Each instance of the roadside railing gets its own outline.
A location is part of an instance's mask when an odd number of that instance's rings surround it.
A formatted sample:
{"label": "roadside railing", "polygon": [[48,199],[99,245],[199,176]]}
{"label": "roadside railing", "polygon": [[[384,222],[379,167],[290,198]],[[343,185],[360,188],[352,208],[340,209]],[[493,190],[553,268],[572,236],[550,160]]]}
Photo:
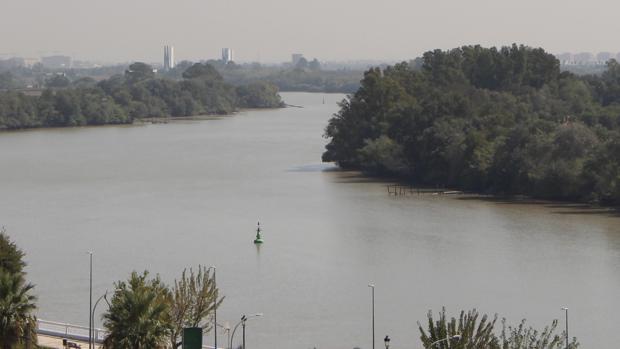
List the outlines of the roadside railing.
{"label": "roadside railing", "polygon": [[[88,334],[89,328],[82,326],[65,323],[43,320],[38,319],[37,322],[37,333],[43,335],[82,341],[88,342],[89,338]],[[102,329],[94,328],[94,337],[95,343],[102,344],[108,332]]]}
{"label": "roadside railing", "polygon": [[[84,342],[88,342],[88,327],[82,326],[59,322],[37,319],[37,334],[54,337],[80,341]],[[108,332],[102,329],[96,328],[95,327],[94,332],[95,344],[102,344]],[[207,349],[214,349],[214,346],[203,345],[202,348]]]}

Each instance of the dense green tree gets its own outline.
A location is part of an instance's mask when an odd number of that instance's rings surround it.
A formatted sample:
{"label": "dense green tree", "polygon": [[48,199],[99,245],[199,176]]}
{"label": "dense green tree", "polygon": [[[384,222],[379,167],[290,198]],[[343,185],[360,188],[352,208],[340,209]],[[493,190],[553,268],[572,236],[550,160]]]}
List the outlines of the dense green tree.
{"label": "dense green tree", "polygon": [[446,51],[437,50],[426,52],[421,60],[410,64],[404,63],[383,69],[373,68],[366,72],[357,92],[341,103],[339,112],[335,114],[326,127],[325,136],[329,140],[322,160],[335,162],[343,168],[359,169],[374,174],[389,174],[399,176],[418,185],[459,187],[463,189],[504,194],[525,194],[545,198],[620,203],[620,191],[616,189],[618,159],[611,153],[620,127],[620,103],[615,100],[620,93],[620,66],[614,61],[608,62],[608,70],[601,76],[578,77],[568,72],[560,73],[559,62],[545,50],[514,45],[500,49],[466,46]]}
{"label": "dense green tree", "polygon": [[295,66],[296,69],[305,70],[303,69],[308,69],[309,65],[309,64],[306,58],[302,57],[298,60],[298,61]]}
{"label": "dense green tree", "polygon": [[23,268],[25,267],[25,263],[23,260],[24,252],[17,247],[15,243],[10,240],[8,236],[4,227],[0,228],[0,271],[4,271],[10,274],[18,274],[23,273]]}
{"label": "dense green tree", "polygon": [[56,74],[46,80],[45,82],[45,86],[49,88],[64,88],[68,87],[71,83],[71,81],[63,74]]}
{"label": "dense green tree", "polygon": [[129,81],[133,83],[148,79],[153,78],[155,74],[153,70],[153,67],[145,63],[141,62],[135,62],[129,66],[128,70],[125,71],[125,75]]}
{"label": "dense green tree", "polygon": [[321,69],[321,65],[319,61],[315,58],[313,60],[308,63],[308,68],[313,71],[320,71]]}
{"label": "dense green tree", "polygon": [[4,71],[6,72],[0,72],[0,90],[8,89],[12,89],[16,87],[17,85],[14,75],[10,72],[8,71]]}
{"label": "dense green tree", "polygon": [[76,80],[74,84],[63,89],[45,90],[40,97],[30,97],[18,92],[10,91],[0,94],[0,129],[5,128],[11,129],[32,127],[51,126],[55,127],[131,123],[136,118],[161,117],[175,117],[205,114],[229,114],[240,108],[258,108],[281,107],[282,103],[276,87],[268,83],[253,83],[236,87],[224,82],[221,75],[210,64],[196,64],[189,67],[185,73],[186,80],[180,81],[155,77],[151,67],[143,63],[135,63],[130,66],[125,75],[116,75],[97,83],[93,79],[85,78]]}
{"label": "dense green tree", "polygon": [[115,284],[115,288],[108,311],[103,315],[104,326],[110,332],[104,341],[104,347],[114,349],[150,349],[165,348],[173,326],[170,314],[170,292],[158,277],[150,279],[146,271],[142,274],[133,272],[127,281],[120,281]]}
{"label": "dense green tree", "polygon": [[187,68],[183,74],[183,78],[188,79],[202,79],[214,81],[222,81],[223,79],[219,72],[211,65],[209,64],[195,63],[191,67]]}
{"label": "dense green tree", "polygon": [[96,86],[97,82],[96,80],[91,77],[84,77],[77,79],[72,82],[72,86],[76,88],[92,88]]}
{"label": "dense green tree", "polygon": [[247,108],[272,108],[281,107],[283,103],[278,93],[278,89],[275,85],[263,82],[250,83],[252,84],[237,87],[236,92],[239,98],[239,106]]}
{"label": "dense green tree", "polygon": [[33,343],[36,343],[36,320],[34,316],[36,297],[32,295],[33,285],[25,281],[25,274],[23,270],[25,263],[23,260],[24,254],[9,238],[3,227],[0,231],[0,348],[5,349],[9,349],[13,348],[18,344],[29,340]]}

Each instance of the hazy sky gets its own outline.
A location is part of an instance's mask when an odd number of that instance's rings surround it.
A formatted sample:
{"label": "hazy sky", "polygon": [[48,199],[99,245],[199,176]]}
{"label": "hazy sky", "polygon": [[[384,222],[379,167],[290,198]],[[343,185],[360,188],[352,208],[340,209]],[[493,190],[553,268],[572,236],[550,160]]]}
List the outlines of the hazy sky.
{"label": "hazy sky", "polygon": [[514,42],[543,47],[553,53],[568,51],[620,51],[620,2],[611,0],[425,0],[305,0],[7,0],[0,0],[0,55],[18,55],[32,57],[61,52],[79,59],[107,61],[141,61],[158,62],[162,59],[164,43],[174,45],[177,61],[184,59],[196,60],[219,57],[222,46],[235,49],[235,61],[281,62],[290,60],[290,53],[298,52],[324,60],[373,59],[402,60],[415,57],[427,50],[438,48],[451,48],[465,44],[504,45]]}

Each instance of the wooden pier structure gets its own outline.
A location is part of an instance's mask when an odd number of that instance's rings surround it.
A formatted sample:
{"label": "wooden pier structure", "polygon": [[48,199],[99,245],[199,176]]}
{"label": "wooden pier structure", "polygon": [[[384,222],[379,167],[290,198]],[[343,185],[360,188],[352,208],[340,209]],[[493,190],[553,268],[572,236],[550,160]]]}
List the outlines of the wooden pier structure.
{"label": "wooden pier structure", "polygon": [[400,196],[413,195],[413,194],[420,195],[426,194],[435,195],[450,195],[463,194],[463,192],[461,191],[433,188],[417,188],[411,185],[399,184],[388,184],[387,187],[388,195]]}

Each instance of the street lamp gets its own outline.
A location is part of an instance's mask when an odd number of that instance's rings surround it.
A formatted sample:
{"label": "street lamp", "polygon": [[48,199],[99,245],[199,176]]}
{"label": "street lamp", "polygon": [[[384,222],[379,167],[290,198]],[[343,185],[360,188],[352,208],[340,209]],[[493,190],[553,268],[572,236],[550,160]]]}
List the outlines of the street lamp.
{"label": "street lamp", "polygon": [[89,344],[89,349],[92,349],[92,344],[93,326],[92,321],[93,323],[92,315],[93,311],[92,302],[92,269],[93,253],[92,251],[88,251],[90,262],[90,269],[89,278],[90,282],[89,291],[89,341],[88,346]]}
{"label": "street lamp", "polygon": [[375,285],[373,284],[369,284],[368,287],[370,287],[372,291],[371,293],[372,295],[372,348],[375,349],[375,291]]}
{"label": "street lamp", "polygon": [[106,291],[103,295],[98,298],[94,305],[92,309],[91,317],[91,321],[93,328],[93,347],[95,347],[96,339],[97,339],[95,335],[96,334],[95,325],[95,314],[96,308],[101,299],[104,299],[110,308],[110,304],[107,299],[107,295],[108,291],[106,289]]}
{"label": "street lamp", "polygon": [[217,297],[218,293],[216,281],[216,266],[212,266],[207,269],[209,270],[213,269],[213,275],[214,291],[215,295],[214,300],[214,345],[215,349],[218,349],[217,342]]}
{"label": "street lamp", "polygon": [[217,326],[221,327],[226,333],[228,338],[226,342],[227,343],[231,342],[230,341],[230,330],[231,330],[230,326],[228,322],[225,322],[224,325],[220,324],[217,324]]}
{"label": "street lamp", "polygon": [[243,343],[242,348],[245,349],[245,322],[249,319],[255,317],[259,317],[263,315],[262,313],[258,313],[247,316],[245,315],[242,316],[240,321],[236,324],[233,330],[230,341],[230,349],[232,349],[232,345],[234,337],[235,332],[239,325],[242,324],[243,330]]}
{"label": "street lamp", "polygon": [[384,339],[385,347],[387,349],[389,349],[390,341],[391,340],[389,336],[387,334]]}
{"label": "street lamp", "polygon": [[429,345],[429,349],[430,349],[437,344],[444,341],[455,340],[459,340],[461,337],[461,335],[458,335],[458,334],[451,337],[447,337],[443,339],[438,340],[434,342]]}
{"label": "street lamp", "polygon": [[565,311],[565,333],[566,343],[565,348],[568,349],[569,345],[569,341],[568,326],[568,308],[566,307],[564,307],[561,309]]}

